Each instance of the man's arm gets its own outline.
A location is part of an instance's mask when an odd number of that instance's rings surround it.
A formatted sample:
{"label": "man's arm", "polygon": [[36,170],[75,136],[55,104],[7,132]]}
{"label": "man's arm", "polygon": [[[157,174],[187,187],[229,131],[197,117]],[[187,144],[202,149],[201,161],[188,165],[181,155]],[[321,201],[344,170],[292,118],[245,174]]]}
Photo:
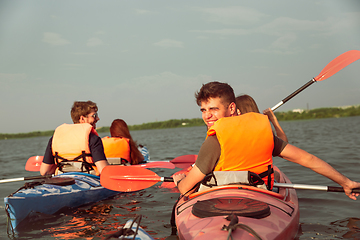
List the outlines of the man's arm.
{"label": "man's arm", "polygon": [[212,172],[220,156],[221,150],[220,145],[215,135],[213,136],[209,136],[204,142],[201,147],[194,167],[190,171],[187,176],[184,174],[180,174],[173,176],[175,184],[180,180],[182,181],[177,185],[179,190],[182,195],[186,193],[195,186],[198,182],[202,181],[206,174]]}
{"label": "man's arm", "polygon": [[40,167],[40,174],[44,176],[45,175],[49,175],[54,174],[56,169],[56,165],[54,164],[49,164],[42,162],[41,166]]}
{"label": "man's arm", "polygon": [[297,163],[312,170],[317,173],[322,175],[337,183],[343,187],[346,195],[351,199],[356,200],[356,197],[359,196],[359,193],[356,194],[351,192],[353,188],[360,188],[360,183],[353,181],[349,179],[345,176],[340,173],[330,165],[324,161],[317,157],[305,151],[290,144],[287,144],[279,156],[283,158],[292,162]]}
{"label": "man's arm", "polygon": [[103,146],[102,141],[100,137],[92,133],[91,132],[89,139],[89,143],[90,151],[92,155],[94,163],[97,168],[99,173],[101,173],[104,167],[108,165],[109,165],[105,155]]}
{"label": "man's arm", "polygon": [[54,161],[54,158],[52,154],[52,137],[51,137],[48,142],[48,144],[45,151],[44,156],[42,163],[40,167],[40,173],[41,175],[54,174],[57,166],[56,165]]}
{"label": "man's arm", "polygon": [[108,162],[107,160],[100,160],[96,162],[95,163],[95,164],[97,168],[99,173],[101,174],[102,171],[104,167],[105,167],[110,164]]}
{"label": "man's arm", "polygon": [[[194,187],[198,182],[202,181],[205,176],[206,175],[202,173],[196,165],[190,170],[190,171],[187,176],[184,173],[173,176],[174,181],[178,188],[181,194],[185,194],[186,193]],[[191,192],[187,193],[190,194]],[[180,181],[179,183],[177,182]]]}

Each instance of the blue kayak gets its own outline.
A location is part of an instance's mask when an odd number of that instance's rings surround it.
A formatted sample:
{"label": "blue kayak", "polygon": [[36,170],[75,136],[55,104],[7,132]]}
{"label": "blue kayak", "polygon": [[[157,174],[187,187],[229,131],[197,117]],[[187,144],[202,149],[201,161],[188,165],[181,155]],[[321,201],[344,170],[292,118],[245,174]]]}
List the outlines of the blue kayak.
{"label": "blue kayak", "polygon": [[[70,172],[60,174],[48,179],[27,183],[20,189],[4,198],[5,208],[8,218],[8,233],[12,235],[18,233],[17,228],[20,223],[27,217],[36,216],[40,214],[45,214],[49,215],[54,214],[65,208],[75,208],[80,206],[97,202],[119,194],[120,192],[107,189],[101,186],[100,181],[100,177],[90,174],[79,172]],[[144,157],[144,161],[149,161],[150,157],[148,149],[144,146],[139,146],[139,149]]]}
{"label": "blue kayak", "polygon": [[87,204],[94,203],[113,196],[120,193],[116,191],[109,190],[101,186],[99,176],[78,172],[71,172],[57,175],[44,181],[26,183],[23,188],[4,198],[5,207],[8,217],[8,232],[14,234],[18,232],[17,227],[25,218],[40,214],[53,214],[58,212],[64,208],[75,208]]}

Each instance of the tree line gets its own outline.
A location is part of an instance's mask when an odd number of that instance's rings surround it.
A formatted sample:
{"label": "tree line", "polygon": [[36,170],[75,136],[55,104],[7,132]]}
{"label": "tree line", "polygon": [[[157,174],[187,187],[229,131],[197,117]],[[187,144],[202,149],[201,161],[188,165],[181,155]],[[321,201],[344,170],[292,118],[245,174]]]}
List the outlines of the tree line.
{"label": "tree line", "polygon": [[360,114],[360,105],[358,106],[353,106],[345,108],[343,107],[321,108],[309,110],[305,110],[302,112],[295,112],[291,111],[285,112],[275,112],[276,117],[279,121],[296,120],[314,119],[325,118],[337,118],[342,117],[359,116]]}
{"label": "tree line", "polygon": [[[291,111],[285,112],[275,112],[276,117],[279,121],[300,120],[310,119],[342,117],[360,116],[360,105],[345,108],[341,107],[321,108],[309,110],[305,110],[301,112],[295,112]],[[141,130],[154,129],[177,128],[185,127],[204,126],[204,121],[200,118],[195,118],[191,119],[173,119],[165,121],[151,122],[138,125],[128,125],[130,131]],[[10,134],[0,134],[0,140],[5,139],[25,138],[47,136],[53,136],[54,130],[48,131],[38,131],[26,133]],[[102,127],[97,129],[97,132],[109,132],[109,127]]]}

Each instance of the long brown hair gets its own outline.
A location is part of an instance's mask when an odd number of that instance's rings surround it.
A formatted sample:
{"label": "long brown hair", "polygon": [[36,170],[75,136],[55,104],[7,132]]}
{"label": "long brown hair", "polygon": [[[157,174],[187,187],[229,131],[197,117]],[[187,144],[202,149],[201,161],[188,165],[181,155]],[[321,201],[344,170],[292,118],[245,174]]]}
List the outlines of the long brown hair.
{"label": "long brown hair", "polygon": [[110,130],[111,137],[120,137],[118,138],[124,137],[129,139],[130,148],[130,152],[131,164],[134,165],[139,163],[143,161],[144,159],[143,155],[141,153],[138,149],[137,143],[132,139],[129,129],[125,121],[121,119],[115,119],[112,123],[110,129]]}
{"label": "long brown hair", "polygon": [[238,110],[239,108],[240,113],[243,114],[250,112],[260,113],[257,105],[255,101],[251,96],[247,95],[244,94],[237,97],[236,98],[236,106]]}

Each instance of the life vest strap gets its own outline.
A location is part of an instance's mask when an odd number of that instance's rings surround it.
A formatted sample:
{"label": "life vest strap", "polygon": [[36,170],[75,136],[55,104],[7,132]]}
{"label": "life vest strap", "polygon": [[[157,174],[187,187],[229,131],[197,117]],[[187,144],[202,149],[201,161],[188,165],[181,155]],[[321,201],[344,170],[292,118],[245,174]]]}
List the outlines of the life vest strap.
{"label": "life vest strap", "polygon": [[[93,166],[95,166],[95,164],[94,163],[90,163],[86,161],[86,157],[90,157],[93,156],[89,153],[85,153],[85,151],[81,151],[83,152],[78,156],[71,160],[69,160],[58,155],[58,152],[55,152],[55,159],[54,159],[57,166],[60,171],[63,171],[63,167],[66,165],[69,165],[66,163],[73,162],[80,162],[82,163],[81,168],[81,172],[85,172],[90,173],[91,170],[94,170]],[[58,160],[60,159],[61,161]]]}
{"label": "life vest strap", "polygon": [[[210,173],[205,176],[201,183],[203,185],[210,188],[226,184],[245,184],[251,186],[265,185],[264,184],[264,182],[262,178],[257,174],[253,172],[249,171],[219,171],[221,172],[216,171],[215,173],[213,172]],[[226,174],[230,174],[233,176],[228,178],[224,179],[223,178]],[[234,182],[228,182],[231,178]]]}
{"label": "life vest strap", "polygon": [[271,174],[275,173],[274,172],[274,170],[271,165],[268,165],[268,170],[265,171],[265,172],[258,174],[263,180],[266,177],[268,177],[267,182],[267,186],[268,190],[271,190]]}

